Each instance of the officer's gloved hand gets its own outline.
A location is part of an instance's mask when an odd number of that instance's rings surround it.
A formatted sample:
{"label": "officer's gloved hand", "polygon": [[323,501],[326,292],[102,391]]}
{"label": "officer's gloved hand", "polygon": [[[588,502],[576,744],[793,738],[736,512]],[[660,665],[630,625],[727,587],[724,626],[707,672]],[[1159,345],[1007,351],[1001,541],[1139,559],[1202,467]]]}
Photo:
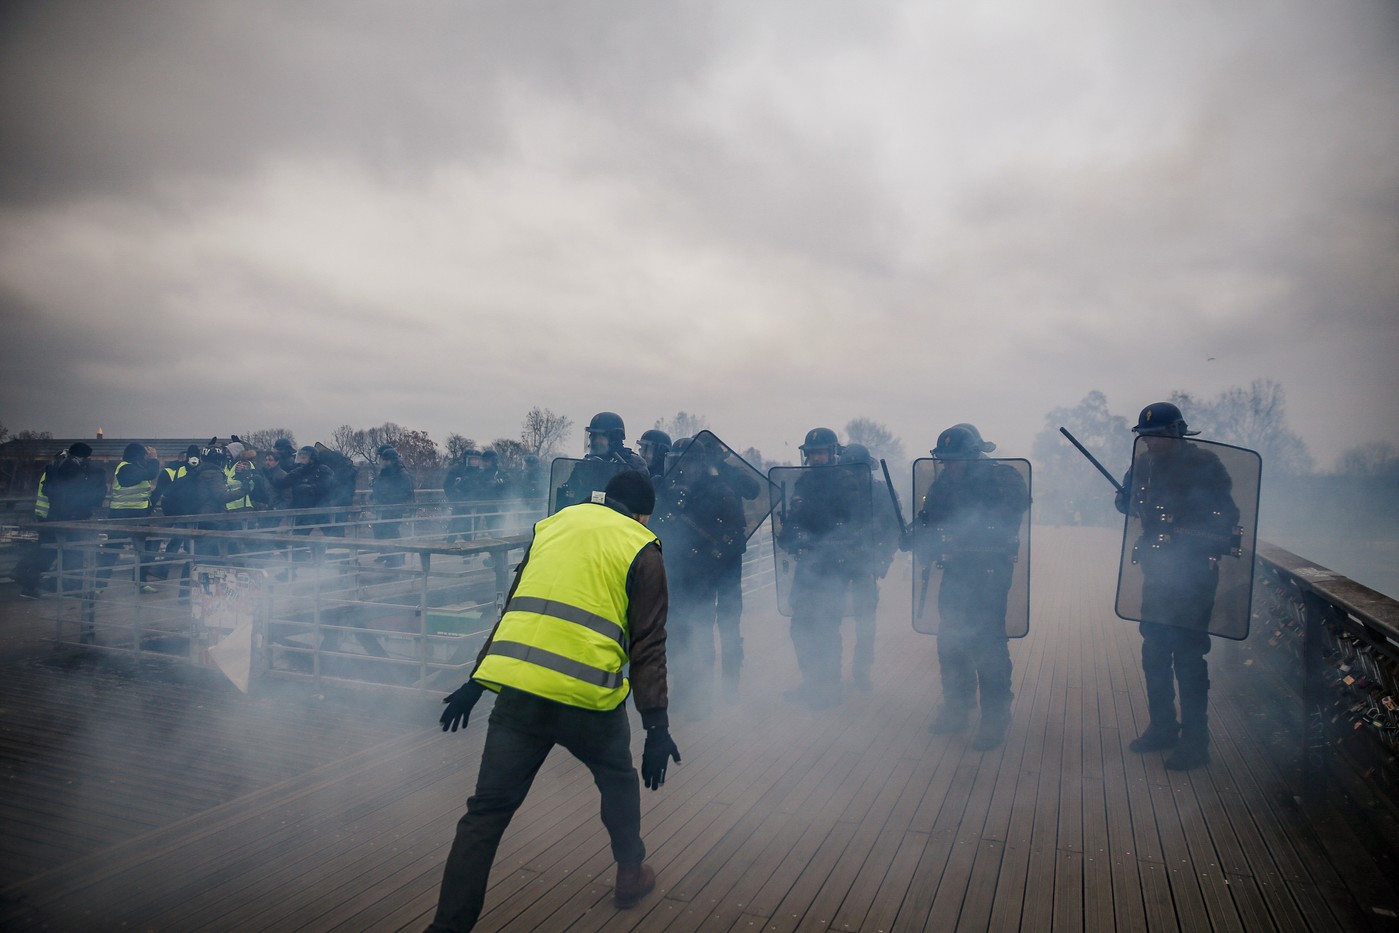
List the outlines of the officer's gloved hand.
{"label": "officer's gloved hand", "polygon": [[484,687],[473,680],[469,680],[451,695],[443,699],[446,708],[440,718],[443,731],[455,731],[466,726],[469,715],[474,706],[484,693]]}
{"label": "officer's gloved hand", "polygon": [[669,760],[672,757],[677,764],[682,760],[677,747],[670,735],[666,726],[655,726],[647,730],[642,756],[641,772],[644,784],[649,789],[655,790],[664,783]]}

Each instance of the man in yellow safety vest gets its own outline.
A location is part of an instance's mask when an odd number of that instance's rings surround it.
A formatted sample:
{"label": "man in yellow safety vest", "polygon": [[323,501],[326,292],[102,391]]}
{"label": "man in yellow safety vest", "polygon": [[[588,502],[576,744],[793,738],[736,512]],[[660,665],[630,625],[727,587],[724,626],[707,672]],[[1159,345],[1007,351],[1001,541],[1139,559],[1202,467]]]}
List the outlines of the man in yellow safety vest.
{"label": "man in yellow safety vest", "polygon": [[623,701],[631,692],[646,733],[640,776],[653,791],[664,782],[669,761],[681,758],[668,730],[665,628],[669,596],[659,542],[646,526],[656,501],[652,483],[645,473],[627,470],[612,477],[606,489],[535,524],[533,539],[518,569],[502,617],[481,650],[470,679],[446,700],[441,727],[457,731],[486,689],[498,693],[489,721],[476,788],[459,823],[447,862],[431,933],[470,930],[481,912],[490,869],[503,833],[552,747],[560,744],[590,769],[601,794],[601,812],[618,868],[613,904],[630,908],[655,887],[655,872],[644,864],[645,848],[641,838],[639,784],[630,749],[630,727]]}

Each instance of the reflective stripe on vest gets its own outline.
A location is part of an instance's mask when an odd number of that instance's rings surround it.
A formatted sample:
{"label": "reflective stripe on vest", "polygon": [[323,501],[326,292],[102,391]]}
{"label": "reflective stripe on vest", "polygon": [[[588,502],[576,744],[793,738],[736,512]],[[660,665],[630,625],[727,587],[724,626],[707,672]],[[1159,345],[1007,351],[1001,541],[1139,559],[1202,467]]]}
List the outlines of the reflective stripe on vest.
{"label": "reflective stripe on vest", "polygon": [[629,659],[626,579],[637,553],[657,539],[644,525],[606,506],[587,503],[567,508],[536,524],[528,558],[514,594],[473,679],[495,691],[504,685],[579,708],[611,711],[623,702],[631,687],[622,671]]}
{"label": "reflective stripe on vest", "polygon": [[151,509],[151,494],[154,487],[154,480],[144,480],[130,486],[122,486],[119,481],[123,467],[132,466],[129,462],[123,461],[118,464],[114,477],[110,505],[111,511],[133,510],[142,511]]}
{"label": "reflective stripe on vest", "polygon": [[41,474],[36,492],[35,513],[36,517],[40,519],[47,519],[50,508],[50,502],[45,489],[45,483],[47,479],[47,468]]}
{"label": "reflective stripe on vest", "polygon": [[[223,469],[229,491],[242,488],[242,484],[236,477],[236,465],[229,465]],[[228,501],[225,505],[226,510],[248,509],[252,507],[251,495],[243,495],[242,497]]]}

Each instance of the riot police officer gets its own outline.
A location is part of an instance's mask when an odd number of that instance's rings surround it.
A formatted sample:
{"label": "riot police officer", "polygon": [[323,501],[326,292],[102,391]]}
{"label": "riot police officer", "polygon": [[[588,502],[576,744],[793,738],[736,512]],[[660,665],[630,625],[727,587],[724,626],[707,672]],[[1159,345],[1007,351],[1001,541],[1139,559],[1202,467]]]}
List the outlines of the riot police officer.
{"label": "riot police officer", "polygon": [[961,731],[980,694],[981,721],[972,745],[979,750],[992,749],[1003,742],[1010,723],[1012,665],[1008,649],[1007,610],[1022,517],[1029,508],[1028,488],[1023,477],[1012,467],[987,459],[986,453],[995,446],[984,441],[973,425],[959,424],[942,431],[931,454],[943,466],[930,486],[916,517],[914,548],[931,551],[917,555],[922,566],[940,570],[937,604],[940,624],[936,635],[944,704],[930,729],[934,734]]}
{"label": "riot police officer", "polygon": [[836,466],[841,447],[833,429],[820,427],[809,430],[801,447],[805,470],[797,480],[782,525],[779,547],[797,558],[792,580],[790,633],[802,678],[801,686],[787,693],[786,697],[821,711],[840,704],[842,698],[840,625],[846,600],[852,556],[865,530],[859,504],[860,494],[851,470]]}
{"label": "riot police officer", "polygon": [[649,474],[655,481],[665,473],[667,456],[672,451],[672,440],[667,432],[654,428],[642,433],[638,444],[639,454],[647,465]]}
{"label": "riot police officer", "polygon": [[[894,505],[895,493],[880,480],[875,486],[872,496],[873,513],[870,534],[853,554],[849,565],[850,611],[854,619],[855,643],[852,661],[852,679],[857,690],[868,691],[872,688],[871,671],[873,666],[877,608],[879,597],[879,583],[886,575],[903,533]],[[841,462],[865,465],[874,476],[875,465],[866,446],[856,443],[846,445],[840,458]]]}
{"label": "riot police officer", "polygon": [[622,418],[614,412],[604,411],[594,415],[587,427],[588,447],[586,459],[613,461],[623,464],[626,468],[652,475],[645,460],[624,445],[625,427]]}
{"label": "riot police officer", "polygon": [[757,481],[724,462],[728,449],[709,432],[702,432],[696,440],[684,439],[672,449],[676,455],[658,491],[658,513],[651,526],[662,540],[670,590],[670,639],[673,669],[679,673],[673,702],[686,718],[702,719],[710,711],[715,667],[715,636],[717,631],[725,699],[736,702],[744,645],[740,630],[742,561],[746,548],[747,530],[743,501],[756,499],[760,490]]}
{"label": "riot police officer", "polygon": [[[1144,539],[1135,557],[1142,574],[1141,610],[1142,660],[1150,719],[1146,730],[1128,745],[1137,754],[1174,748],[1165,765],[1170,770],[1189,770],[1209,763],[1208,700],[1208,665],[1205,657],[1211,648],[1209,626],[1219,579],[1218,557],[1225,552],[1240,514],[1232,496],[1232,477],[1216,455],[1202,446],[1180,440],[1200,433],[1189,431],[1179,407],[1169,402],[1154,402],[1142,410],[1133,431],[1145,439],[1145,453],[1139,450],[1115,500],[1118,511],[1141,519]],[[1176,720],[1175,687],[1179,686],[1180,718]]]}
{"label": "riot police officer", "polygon": [[457,462],[445,475],[443,487],[444,495],[450,506],[451,518],[448,524],[446,542],[453,543],[459,537],[469,542],[474,535],[473,520],[481,470],[482,453],[474,447],[462,451]]}

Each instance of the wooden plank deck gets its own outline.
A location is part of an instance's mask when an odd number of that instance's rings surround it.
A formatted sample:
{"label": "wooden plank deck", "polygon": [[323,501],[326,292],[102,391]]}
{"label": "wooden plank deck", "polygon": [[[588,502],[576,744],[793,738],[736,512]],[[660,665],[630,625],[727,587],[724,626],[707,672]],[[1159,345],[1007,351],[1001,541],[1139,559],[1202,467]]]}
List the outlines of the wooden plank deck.
{"label": "wooden plank deck", "polygon": [[[746,664],[741,697],[703,721],[671,724],[684,758],[659,792],[643,792],[643,833],[660,882],[655,893],[630,912],[610,907],[613,866],[590,775],[562,751],[552,754],[501,846],[481,930],[798,931],[837,930],[1381,930],[1397,928],[1395,881],[1327,814],[1301,811],[1284,781],[1290,763],[1259,714],[1275,686],[1248,658],[1248,646],[1218,645],[1211,657],[1214,764],[1186,775],[1164,771],[1162,755],[1132,756],[1124,747],[1146,722],[1135,628],[1111,613],[1116,534],[1092,529],[1037,529],[1031,635],[1013,643],[1015,722],[1005,746],[984,754],[969,749],[969,735],[933,736],[926,732],[939,696],[935,642],[908,627],[909,572],[896,563],[883,591],[875,689],[822,714],[800,710],[780,698],[797,677],[790,643],[769,591],[749,594],[745,616]],[[431,916],[446,850],[475,776],[485,724],[481,709],[466,732],[445,736],[435,728],[436,702],[384,702],[342,691],[317,696],[305,685],[282,685],[247,698],[205,673],[126,664],[20,646],[11,634],[0,659],[0,818],[0,928],[8,930],[422,930]],[[0,603],[0,615],[22,631],[26,603]]]}

